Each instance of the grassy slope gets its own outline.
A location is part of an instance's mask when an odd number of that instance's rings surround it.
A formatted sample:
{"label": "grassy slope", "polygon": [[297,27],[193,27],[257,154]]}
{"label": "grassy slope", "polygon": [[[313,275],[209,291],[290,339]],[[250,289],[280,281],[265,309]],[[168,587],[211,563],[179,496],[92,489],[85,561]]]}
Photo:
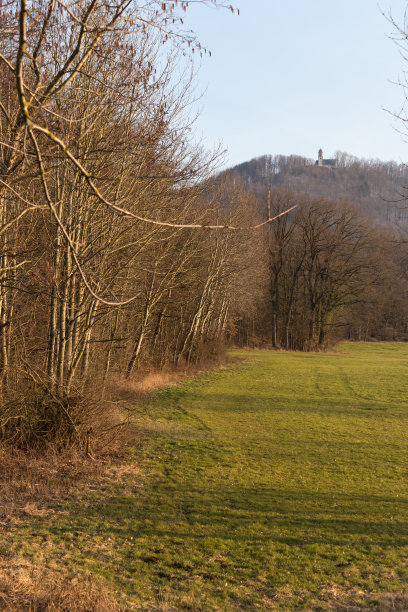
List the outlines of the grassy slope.
{"label": "grassy slope", "polygon": [[[14,554],[22,545],[24,554],[53,567],[83,568],[107,578],[128,608],[194,610],[277,609],[281,610],[342,609],[340,605],[375,606],[376,594],[408,592],[408,346],[400,344],[342,344],[342,353],[322,354],[243,352],[245,363],[165,391],[136,419],[148,435],[137,455],[148,475],[142,486],[132,475],[72,502],[70,514],[58,514],[55,518],[31,519],[7,537],[4,552]],[[408,598],[400,609],[408,609]]]}

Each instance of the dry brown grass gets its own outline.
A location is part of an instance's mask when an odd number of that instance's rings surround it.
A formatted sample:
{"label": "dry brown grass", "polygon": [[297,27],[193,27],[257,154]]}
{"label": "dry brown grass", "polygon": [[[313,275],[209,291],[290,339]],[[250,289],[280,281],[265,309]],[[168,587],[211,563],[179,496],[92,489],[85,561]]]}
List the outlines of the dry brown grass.
{"label": "dry brown grass", "polygon": [[3,524],[24,516],[41,516],[54,511],[60,500],[66,496],[73,486],[87,479],[96,479],[103,472],[104,466],[103,462],[84,458],[78,451],[70,448],[59,453],[51,446],[41,451],[15,449],[3,444],[0,448],[0,520]]}
{"label": "dry brown grass", "polygon": [[127,379],[121,376],[114,376],[110,379],[107,391],[107,395],[111,401],[115,401],[127,403],[135,401],[163,388],[174,385],[192,375],[192,373],[186,370],[179,371],[161,371],[148,373],[133,379]]}
{"label": "dry brown grass", "polygon": [[[63,501],[75,490],[85,499],[90,491],[121,481],[131,480],[134,488],[135,478],[142,480],[141,470],[135,465],[123,460],[123,456],[98,457],[92,460],[72,448],[58,452],[51,445],[47,449],[23,451],[0,445],[0,542],[2,532],[6,534],[21,521],[41,518],[64,512]],[[41,612],[45,611],[78,612],[114,612],[122,609],[109,592],[100,582],[89,574],[75,575],[62,565],[60,572],[43,566],[42,562],[33,562],[21,557],[7,555],[0,558],[0,610],[7,612]]]}
{"label": "dry brown grass", "polygon": [[24,559],[18,557],[0,561],[0,609],[5,612],[118,612],[122,609],[104,586],[88,575],[75,576],[67,574],[63,575],[57,571],[36,566]]}
{"label": "dry brown grass", "polygon": [[407,612],[408,608],[408,595],[405,593],[371,593],[361,590],[354,589],[348,590],[337,585],[333,585],[329,588],[324,588],[319,595],[319,604],[311,605],[311,611],[318,612]]}
{"label": "dry brown grass", "polygon": [[137,470],[136,466],[128,466],[127,459],[130,447],[135,446],[139,441],[135,429],[127,420],[126,412],[117,406],[89,403],[83,406],[87,414],[82,419],[89,434],[89,442],[86,449],[77,445],[62,448],[52,443],[39,446],[15,446],[8,442],[0,443],[0,526],[25,516],[44,516],[55,511],[62,500],[75,489],[86,487],[90,483],[95,487],[101,481],[116,477],[115,470],[128,469]]}
{"label": "dry brown grass", "polygon": [[175,368],[168,368],[160,370],[142,372],[138,371],[134,378],[128,379],[124,376],[117,375],[112,374],[108,382],[106,393],[106,397],[113,402],[119,402],[121,406],[144,398],[166,387],[172,386],[184,380],[195,377],[206,372],[224,368],[231,364],[242,360],[237,358],[226,355],[222,356],[199,365],[191,365]]}

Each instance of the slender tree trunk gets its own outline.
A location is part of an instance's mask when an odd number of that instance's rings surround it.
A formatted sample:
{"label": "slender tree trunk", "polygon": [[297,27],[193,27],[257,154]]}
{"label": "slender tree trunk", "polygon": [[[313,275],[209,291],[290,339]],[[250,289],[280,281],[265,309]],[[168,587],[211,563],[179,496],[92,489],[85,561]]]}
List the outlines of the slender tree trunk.
{"label": "slender tree trunk", "polygon": [[111,358],[113,347],[113,345],[117,331],[119,322],[119,310],[117,310],[115,314],[113,325],[111,328],[110,339],[107,350],[104,369],[102,385],[102,393],[106,392],[105,391],[108,373],[109,373],[111,362]]}
{"label": "slender tree trunk", "polygon": [[148,323],[150,316],[150,306],[151,305],[147,304],[145,310],[142,321],[138,337],[133,350],[132,354],[127,367],[126,374],[126,378],[129,379],[136,363],[142,347],[143,342],[146,332]]}
{"label": "slender tree trunk", "polygon": [[[71,390],[73,381],[78,367],[85,355],[87,347],[89,344],[94,324],[95,317],[99,304],[98,300],[92,299],[88,307],[84,324],[84,328],[81,335],[79,343],[75,348],[75,355],[69,368],[67,373],[65,386],[67,395]],[[85,378],[89,361],[86,364],[82,369],[82,376]]]}
{"label": "slender tree trunk", "polygon": [[[3,237],[4,250],[0,255],[0,384],[5,383],[9,364],[8,339],[10,321],[8,315],[8,309],[9,297],[6,285],[7,268],[9,267],[9,260],[7,252],[7,243]],[[7,216],[6,203],[4,198],[0,198],[0,228],[7,223]]]}

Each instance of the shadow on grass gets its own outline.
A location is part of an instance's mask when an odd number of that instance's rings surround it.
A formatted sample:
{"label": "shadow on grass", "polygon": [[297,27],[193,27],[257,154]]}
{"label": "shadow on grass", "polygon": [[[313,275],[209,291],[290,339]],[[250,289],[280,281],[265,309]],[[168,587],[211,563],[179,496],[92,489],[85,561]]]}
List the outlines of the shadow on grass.
{"label": "shadow on grass", "polygon": [[[336,493],[280,491],[263,487],[226,487],[221,491],[204,491],[200,489],[181,489],[179,485],[174,487],[161,482],[157,490],[142,493],[139,498],[131,496],[114,496],[99,500],[84,511],[77,508],[75,520],[81,528],[101,525],[105,535],[122,539],[151,537],[164,538],[174,538],[231,540],[243,544],[247,542],[272,542],[295,546],[323,543],[325,547],[354,545],[388,547],[408,546],[408,500],[374,495],[353,495]],[[71,525],[53,525],[52,531],[61,535],[73,529]]]}

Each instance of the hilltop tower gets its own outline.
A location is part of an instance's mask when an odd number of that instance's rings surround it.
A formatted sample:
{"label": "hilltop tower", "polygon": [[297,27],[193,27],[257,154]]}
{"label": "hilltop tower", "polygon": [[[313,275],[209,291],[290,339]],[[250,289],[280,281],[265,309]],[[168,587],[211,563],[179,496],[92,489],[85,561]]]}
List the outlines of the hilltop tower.
{"label": "hilltop tower", "polygon": [[316,166],[328,168],[332,168],[332,169],[337,167],[337,163],[336,159],[324,159],[323,152],[321,148],[320,148],[318,152],[318,158],[315,163]]}

